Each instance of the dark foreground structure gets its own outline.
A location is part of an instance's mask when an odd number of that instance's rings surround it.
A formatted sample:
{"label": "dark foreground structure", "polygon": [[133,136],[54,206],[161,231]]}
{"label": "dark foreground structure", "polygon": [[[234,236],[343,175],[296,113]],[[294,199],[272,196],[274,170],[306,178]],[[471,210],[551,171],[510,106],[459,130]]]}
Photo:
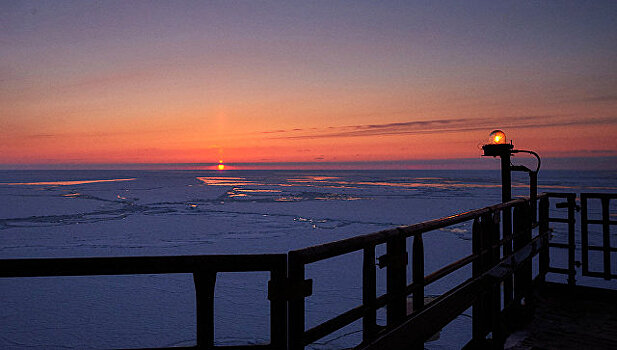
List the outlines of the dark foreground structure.
{"label": "dark foreground structure", "polygon": [[548,282],[542,285],[538,285],[534,290],[535,309],[532,320],[525,327],[511,335],[506,342],[506,348],[510,350],[555,349],[617,349],[617,291],[577,286],[573,288]]}
{"label": "dark foreground structure", "polygon": [[[611,253],[617,252],[610,240],[610,226],[617,224],[610,212],[610,201],[617,198],[617,194],[582,193],[578,207],[575,193],[545,193],[410,226],[400,227],[280,254],[50,259],[18,259],[0,260],[0,277],[71,276],[139,274],[193,273],[197,300],[197,345],[191,348],[218,349],[300,349],[358,320],[362,320],[362,342],[356,349],[422,349],[425,342],[468,309],[472,307],[472,336],[465,349],[503,349],[505,345],[513,349],[604,349],[617,348],[617,291],[576,286],[577,266],[585,278],[616,279],[616,271],[611,271]],[[238,346],[214,346],[214,289],[217,273],[232,271],[269,271],[268,296],[270,302],[271,344]],[[352,252],[362,252],[362,304],[307,330],[305,324],[305,299],[312,294],[312,280],[305,278],[305,266]],[[472,250],[465,257],[426,274],[423,238],[437,230],[465,222],[472,222]],[[435,299],[426,298],[424,288],[462,269],[471,269],[471,277]],[[568,234],[567,244],[551,242],[552,225],[566,225]],[[376,268],[385,268],[387,277],[386,294],[377,295]],[[589,228],[592,224],[602,227],[602,245],[590,245]],[[566,249],[567,267],[556,267],[551,264],[551,254]],[[567,284],[545,283],[547,274],[567,275]],[[591,217],[587,205],[595,200],[601,208],[599,217]],[[386,325],[377,325],[377,310],[386,307]],[[576,227],[575,216],[580,207],[580,237],[575,237]],[[385,245],[386,255],[376,257],[376,248]],[[407,264],[411,264],[412,280],[407,281]],[[599,256],[601,261],[590,263],[590,256]],[[408,299],[413,305],[413,312],[408,313]],[[513,337],[520,340],[512,345]]]}

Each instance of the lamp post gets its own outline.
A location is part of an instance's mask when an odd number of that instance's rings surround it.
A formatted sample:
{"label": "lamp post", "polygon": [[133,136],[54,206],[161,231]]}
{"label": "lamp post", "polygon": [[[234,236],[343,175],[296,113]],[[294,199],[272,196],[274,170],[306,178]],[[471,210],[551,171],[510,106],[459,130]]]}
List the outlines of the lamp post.
{"label": "lamp post", "polygon": [[[534,223],[536,219],[537,180],[537,176],[541,165],[541,160],[539,156],[536,152],[527,150],[515,150],[512,142],[508,143],[504,132],[500,130],[493,130],[489,136],[489,143],[482,146],[484,152],[483,156],[487,156],[500,157],[501,161],[502,197],[502,202],[506,202],[512,200],[511,191],[511,171],[517,171],[528,172],[530,179],[530,187],[529,194],[531,202]],[[511,155],[515,153],[527,153],[533,155],[537,160],[537,166],[534,171],[522,165],[511,165]]]}
{"label": "lamp post", "polygon": [[[489,139],[489,143],[482,146],[484,152],[483,156],[500,157],[501,163],[502,197],[502,202],[507,202],[512,199],[511,188],[511,171],[524,171],[528,173],[530,177],[530,191],[531,217],[532,221],[536,222],[536,212],[537,207],[536,203],[537,193],[537,174],[540,168],[541,160],[536,152],[524,150],[515,150],[512,142],[508,143],[504,132],[500,130],[495,130],[490,133]],[[507,243],[503,247],[503,252],[504,256],[509,256],[517,244],[512,242],[512,213],[510,207],[502,212],[503,228],[503,238]],[[528,153],[534,155],[537,160],[537,168],[533,170],[521,165],[511,165],[511,155],[515,153]],[[515,292],[513,295],[514,285],[511,277],[504,279],[504,305],[511,304]],[[531,270],[528,271],[529,275],[531,275]],[[520,239],[514,239],[519,241]]]}
{"label": "lamp post", "polygon": [[510,156],[514,147],[512,143],[507,144],[505,133],[500,130],[493,130],[489,136],[489,143],[482,146],[484,152],[483,156],[491,156],[495,157],[499,156],[501,160],[502,197],[502,202],[507,202],[511,200],[511,169]]}

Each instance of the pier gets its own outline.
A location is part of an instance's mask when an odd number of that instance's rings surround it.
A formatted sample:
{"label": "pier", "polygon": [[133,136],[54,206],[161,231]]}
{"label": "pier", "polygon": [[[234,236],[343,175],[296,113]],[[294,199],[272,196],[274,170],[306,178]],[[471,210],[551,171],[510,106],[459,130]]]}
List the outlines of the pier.
{"label": "pier", "polygon": [[[610,212],[610,201],[617,199],[617,194],[589,193],[543,193],[447,217],[363,235],[279,254],[140,257],[13,259],[0,260],[0,278],[27,277],[189,273],[193,275],[197,302],[196,346],[183,348],[216,349],[281,349],[298,350],[358,320],[362,321],[362,342],[356,349],[422,349],[425,342],[468,309],[472,308],[472,336],[465,349],[500,349],[565,348],[587,344],[587,348],[616,348],[616,341],[615,290],[577,286],[578,277],[607,280],[617,278],[611,254],[617,252],[616,242],[610,242],[610,226],[616,225],[615,214]],[[271,275],[267,286],[270,309],[270,344],[218,346],[214,344],[214,290],[217,272],[266,271]],[[354,252],[362,253],[362,303],[318,325],[307,329],[305,323],[305,301],[312,293],[313,280],[305,278],[306,265]],[[472,225],[472,248],[466,256],[429,273],[425,269],[424,237],[444,228],[466,222]],[[436,298],[426,298],[426,287],[464,268],[470,269],[472,276]],[[567,231],[567,243],[551,241],[552,229],[561,224]],[[386,293],[378,295],[376,276],[378,269],[386,269]],[[601,244],[593,244],[588,234],[591,224],[602,228]],[[554,266],[550,255],[563,250],[567,256],[567,266]],[[548,275],[564,275],[567,283],[546,282]],[[590,214],[589,206],[594,200],[601,208],[599,217]],[[386,313],[386,324],[378,324],[377,311],[384,308]],[[384,246],[386,254],[377,257],[376,248]],[[411,281],[406,277],[408,264],[412,272]],[[521,339],[513,345],[510,334]],[[576,236],[576,224],[580,223],[580,237]],[[409,299],[414,311],[407,313]],[[586,331],[582,323],[594,329]]]}

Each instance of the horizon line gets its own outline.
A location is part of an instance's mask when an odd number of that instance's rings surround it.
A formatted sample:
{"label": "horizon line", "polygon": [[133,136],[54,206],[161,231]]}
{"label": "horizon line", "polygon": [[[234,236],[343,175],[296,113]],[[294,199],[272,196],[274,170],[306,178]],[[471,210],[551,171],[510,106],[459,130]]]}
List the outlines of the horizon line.
{"label": "horizon line", "polygon": [[[499,168],[499,162],[491,161],[489,157],[471,158],[422,159],[408,160],[349,161],[323,161],[255,162],[224,162],[225,170],[487,170]],[[24,163],[12,163],[0,164],[0,170],[208,170],[208,167],[215,171],[220,162],[161,162],[157,163],[139,162],[128,162],[112,163],[100,162],[80,163],[76,162]],[[600,157],[552,157],[542,158],[543,170],[617,170],[617,156],[602,156]],[[518,163],[525,163],[531,160],[521,157],[513,160]]]}

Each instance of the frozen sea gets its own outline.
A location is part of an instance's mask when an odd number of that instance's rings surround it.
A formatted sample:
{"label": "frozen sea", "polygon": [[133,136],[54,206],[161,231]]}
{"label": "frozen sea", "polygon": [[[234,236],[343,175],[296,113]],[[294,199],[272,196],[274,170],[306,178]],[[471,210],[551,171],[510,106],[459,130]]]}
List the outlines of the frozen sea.
{"label": "frozen sea", "polygon": [[[132,256],[249,253],[285,253],[290,250],[450,215],[500,202],[499,171],[189,171],[0,171],[0,258]],[[186,274],[0,279],[0,349],[57,349],[159,347],[195,344],[195,298],[192,277]],[[221,345],[266,343],[270,340],[266,273],[218,273],[215,293],[215,343]],[[313,295],[306,300],[307,327],[311,327],[361,303],[361,254],[353,253],[307,266],[307,278],[313,278]],[[541,171],[538,190],[558,192],[617,192],[617,172],[585,172]],[[471,230],[469,223],[428,234],[425,241],[426,271],[430,272],[470,253]],[[470,324],[467,312],[444,330],[438,340],[426,346],[435,349],[454,349],[469,339]],[[308,347],[314,349],[339,349],[356,345],[360,339],[358,322]],[[463,272],[429,287],[427,295],[439,295],[467,277]],[[528,190],[526,176],[517,174],[514,178],[514,195],[526,195]],[[384,291],[385,274],[379,272],[377,289]],[[563,233],[555,231],[556,239],[563,239]]]}

